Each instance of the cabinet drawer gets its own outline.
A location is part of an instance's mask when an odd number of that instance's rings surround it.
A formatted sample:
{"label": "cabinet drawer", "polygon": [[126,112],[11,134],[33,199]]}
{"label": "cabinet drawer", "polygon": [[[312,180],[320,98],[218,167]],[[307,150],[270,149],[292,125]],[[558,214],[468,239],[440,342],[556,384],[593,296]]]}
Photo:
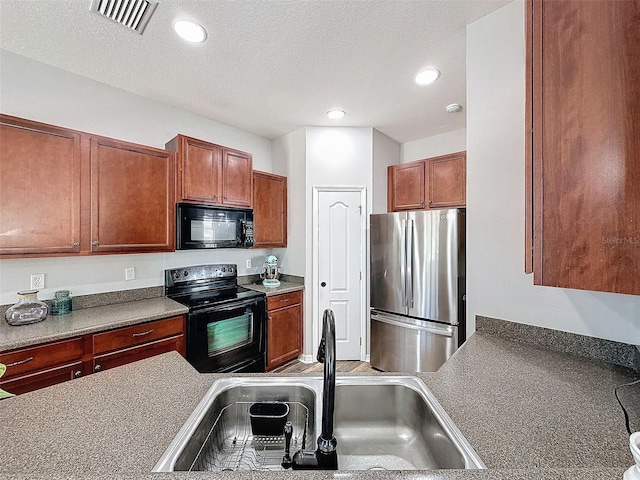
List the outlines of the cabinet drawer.
{"label": "cabinet drawer", "polygon": [[283,294],[267,297],[267,307],[268,311],[288,306],[301,303],[302,299],[302,291],[296,291],[292,292]]}
{"label": "cabinet drawer", "polygon": [[168,338],[117,351],[94,357],[93,368],[94,372],[101,371],[130,363],[157,355],[175,350],[182,353],[184,349],[184,335],[179,335]]}
{"label": "cabinet drawer", "polygon": [[74,363],[26,375],[13,378],[0,383],[0,387],[6,391],[17,395],[43,388],[76,378],[82,375],[82,362]]}
{"label": "cabinet drawer", "polygon": [[141,324],[94,335],[93,339],[94,355],[142,344],[163,338],[175,335],[179,335],[183,333],[183,317],[180,316]]}
{"label": "cabinet drawer", "polygon": [[84,350],[82,337],[73,339],[22,349],[0,354],[0,363],[6,364],[7,370],[2,380],[6,380],[19,375],[23,375],[43,369],[71,363],[82,358]]}

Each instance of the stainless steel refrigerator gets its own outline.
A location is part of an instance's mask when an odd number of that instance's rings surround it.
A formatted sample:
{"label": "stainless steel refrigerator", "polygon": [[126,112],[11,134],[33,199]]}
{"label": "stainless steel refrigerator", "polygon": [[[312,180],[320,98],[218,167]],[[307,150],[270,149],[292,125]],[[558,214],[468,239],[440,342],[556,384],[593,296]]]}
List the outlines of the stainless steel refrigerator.
{"label": "stainless steel refrigerator", "polygon": [[371,334],[370,357],[371,366],[380,370],[405,372],[436,371],[455,351],[465,339],[464,300],[465,290],[465,209],[446,209],[370,215],[370,306]]}

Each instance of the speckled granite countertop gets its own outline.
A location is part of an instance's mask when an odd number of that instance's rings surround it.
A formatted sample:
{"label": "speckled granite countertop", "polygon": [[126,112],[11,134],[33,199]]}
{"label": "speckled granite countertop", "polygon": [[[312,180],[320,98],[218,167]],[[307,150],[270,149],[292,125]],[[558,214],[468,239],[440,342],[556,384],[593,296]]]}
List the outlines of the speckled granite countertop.
{"label": "speckled granite countertop", "polygon": [[13,349],[72,337],[174,316],[189,312],[187,307],[164,297],[155,298],[75,310],[69,314],[60,316],[49,316],[44,321],[30,325],[10,326],[4,320],[0,321],[0,352]]}
{"label": "speckled granite countertop", "polygon": [[[488,467],[485,471],[442,470],[413,472],[269,472],[219,473],[215,477],[253,480],[291,478],[310,480],[330,478],[407,479],[491,479],[536,480],[559,479],[619,480],[632,462],[622,416],[612,392],[614,386],[634,379],[630,371],[477,333],[437,372],[418,375],[428,386]],[[1,478],[184,479],[213,478],[207,473],[153,474],[151,469],[212,383],[219,375],[198,373],[174,351],[163,355],[95,374],[0,402],[1,447],[0,474]]]}
{"label": "speckled granite countertop", "polygon": [[279,287],[266,287],[261,284],[244,284],[243,286],[250,289],[265,293],[267,296],[271,296],[280,294],[287,293],[304,289],[304,285],[290,282],[282,281]]}

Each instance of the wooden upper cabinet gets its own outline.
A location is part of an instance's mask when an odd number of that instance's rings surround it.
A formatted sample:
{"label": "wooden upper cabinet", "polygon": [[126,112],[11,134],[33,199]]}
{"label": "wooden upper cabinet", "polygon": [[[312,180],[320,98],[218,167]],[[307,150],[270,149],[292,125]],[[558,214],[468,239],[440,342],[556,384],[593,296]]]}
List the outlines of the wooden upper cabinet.
{"label": "wooden upper cabinet", "polygon": [[633,1],[593,2],[580,0],[552,1],[529,1],[528,29],[529,63],[527,85],[532,96],[527,122],[533,134],[528,143],[534,149],[527,156],[533,187],[529,189],[528,203],[533,233],[528,238],[527,255],[533,249],[534,284],[640,295],[640,144],[640,29],[638,25],[638,3]]}
{"label": "wooden upper cabinet", "polygon": [[0,115],[0,254],[9,255],[38,254],[70,254],[80,252],[81,181],[81,147],[80,132],[4,115]]}
{"label": "wooden upper cabinet", "polygon": [[254,247],[261,248],[287,247],[287,178],[285,177],[264,172],[254,171],[253,175],[254,195]]}
{"label": "wooden upper cabinet", "polygon": [[466,207],[466,151],[395,165],[388,166],[388,211],[395,211]]}
{"label": "wooden upper cabinet", "polygon": [[184,156],[182,164],[182,200],[191,200],[204,203],[218,203],[220,195],[219,189],[221,168],[220,149],[208,144],[192,139],[184,138]]}
{"label": "wooden upper cabinet", "polygon": [[253,204],[253,170],[252,155],[247,153],[225,148],[222,149],[222,204],[228,206],[251,208]]}
{"label": "wooden upper cabinet", "polygon": [[168,151],[100,137],[91,137],[91,252],[129,252],[172,251],[175,247],[174,154]]}
{"label": "wooden upper cabinet", "polygon": [[439,208],[462,207],[466,206],[466,152],[459,152],[428,159],[429,197],[429,208]]}
{"label": "wooden upper cabinet", "polygon": [[388,211],[416,210],[425,208],[425,196],[426,178],[425,161],[419,161],[389,166],[388,169]]}
{"label": "wooden upper cabinet", "polygon": [[176,197],[177,201],[219,206],[225,206],[247,208],[252,208],[252,155],[250,154],[182,135],[178,135],[166,144],[166,149],[177,153]]}

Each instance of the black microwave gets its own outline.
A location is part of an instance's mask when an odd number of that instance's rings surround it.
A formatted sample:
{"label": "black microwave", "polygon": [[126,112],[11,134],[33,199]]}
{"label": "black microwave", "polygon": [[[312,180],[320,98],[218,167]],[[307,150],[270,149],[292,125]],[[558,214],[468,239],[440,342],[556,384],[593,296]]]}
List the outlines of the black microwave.
{"label": "black microwave", "polygon": [[177,250],[224,248],[248,248],[254,245],[253,225],[253,211],[242,209],[228,209],[195,204],[178,203],[176,211],[177,216],[176,235],[176,245]]}

